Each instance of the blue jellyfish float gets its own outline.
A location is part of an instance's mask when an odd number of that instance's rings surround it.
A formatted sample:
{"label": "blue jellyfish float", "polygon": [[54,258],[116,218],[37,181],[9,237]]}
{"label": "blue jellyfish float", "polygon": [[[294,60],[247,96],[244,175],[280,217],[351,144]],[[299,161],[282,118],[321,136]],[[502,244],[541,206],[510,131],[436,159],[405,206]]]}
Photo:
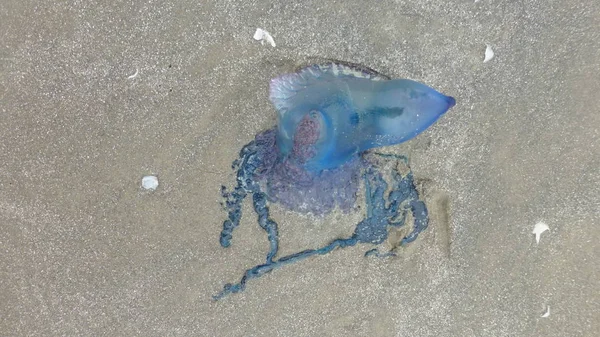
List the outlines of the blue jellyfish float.
{"label": "blue jellyfish float", "polygon": [[[247,270],[238,283],[225,285],[221,292],[213,297],[217,300],[229,294],[244,290],[248,280],[259,277],[277,268],[317,255],[324,255],[337,248],[353,246],[359,243],[380,244],[386,240],[389,228],[403,226],[409,211],[413,217],[412,231],[402,239],[401,244],[411,243],[428,224],[428,215],[425,203],[420,199],[410,170],[382,172],[382,162],[389,161],[408,162],[404,157],[374,152],[374,148],[402,143],[416,136],[430,126],[455,104],[455,100],[423,84],[408,79],[391,79],[368,68],[344,63],[333,62],[305,67],[297,72],[283,75],[270,81],[270,99],[278,112],[278,125],[260,133],[242,149],[237,160],[233,161],[233,169],[237,171],[237,185],[229,192],[223,185],[222,192],[228,214],[220,236],[220,245],[230,247],[233,230],[239,225],[242,214],[242,201],[250,194],[260,227],[267,233],[270,249],[264,262]],[[354,207],[361,182],[365,183],[366,217],[357,224],[351,237],[336,239],[320,249],[309,249],[286,256],[278,256],[278,235],[277,222],[269,216],[269,203],[277,203],[292,211],[322,215],[338,209],[347,213]],[[364,254],[381,256],[375,248]]]}

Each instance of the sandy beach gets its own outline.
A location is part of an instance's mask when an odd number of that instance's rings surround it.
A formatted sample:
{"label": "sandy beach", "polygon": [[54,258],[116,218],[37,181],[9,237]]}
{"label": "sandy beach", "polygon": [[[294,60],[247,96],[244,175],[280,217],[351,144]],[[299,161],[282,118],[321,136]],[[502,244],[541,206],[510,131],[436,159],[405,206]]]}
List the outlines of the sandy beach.
{"label": "sandy beach", "polygon": [[[5,0],[0,12],[0,336],[494,336],[598,336],[600,320],[600,2],[593,0],[500,1],[496,0],[340,1],[108,1],[104,2]],[[231,166],[241,148],[260,132],[276,124],[276,113],[268,98],[269,79],[320,59],[336,59],[365,65],[391,77],[417,80],[456,98],[457,105],[422,135],[401,145],[384,148],[386,152],[406,155],[430,213],[430,227],[392,258],[363,257],[374,246],[361,244],[287,266],[249,282],[246,290],[216,302],[211,299],[228,282],[237,282],[245,270],[262,262],[270,246],[247,201],[244,216],[229,248],[221,248],[218,237],[227,214],[221,205],[221,184],[231,188],[236,181]],[[294,213],[273,204],[271,216],[279,222],[280,255],[316,248],[352,232],[361,212],[314,217]],[[152,192],[140,185],[145,175],[157,175],[160,186]],[[269,31],[276,46],[253,39],[257,27]],[[533,227],[542,221],[549,226],[537,244]],[[495,55],[483,63],[487,45]]]}

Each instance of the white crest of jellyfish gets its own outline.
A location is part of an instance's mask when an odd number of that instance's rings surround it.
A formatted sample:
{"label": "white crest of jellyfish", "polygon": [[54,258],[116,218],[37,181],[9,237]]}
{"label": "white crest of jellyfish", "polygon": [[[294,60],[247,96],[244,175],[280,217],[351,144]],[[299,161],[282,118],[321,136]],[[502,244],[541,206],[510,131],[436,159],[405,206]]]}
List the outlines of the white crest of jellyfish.
{"label": "white crest of jellyfish", "polygon": [[[306,67],[294,73],[283,75],[272,80],[270,87],[270,99],[279,114],[277,127],[260,133],[240,151],[240,159],[234,160],[233,168],[237,170],[237,185],[230,193],[223,186],[222,191],[229,218],[224,222],[220,240],[222,247],[231,245],[232,232],[239,224],[241,217],[241,203],[248,194],[252,195],[254,210],[257,214],[259,224],[267,233],[270,244],[270,250],[264,263],[247,270],[241,280],[235,284],[226,284],[223,290],[213,298],[219,299],[228,294],[242,291],[249,279],[261,276],[276,268],[319,254],[325,254],[336,248],[351,246],[361,243],[381,244],[387,237],[389,226],[403,226],[408,212],[413,214],[412,231],[402,240],[402,244],[412,242],[428,224],[427,210],[414,185],[412,173],[390,172],[391,180],[386,181],[380,169],[386,161],[399,161],[407,165],[406,157],[379,154],[371,150],[383,146],[398,144],[415,137],[430,126],[455,104],[455,100],[423,84],[408,79],[391,79],[368,68],[338,62]],[[268,201],[278,203],[293,211],[304,213],[325,214],[337,208],[347,213],[355,206],[357,193],[361,181],[365,183],[366,216],[356,227],[352,236],[334,240],[327,246],[278,258],[278,244],[277,224],[269,215]],[[369,250],[366,255],[378,254],[377,250]]]}

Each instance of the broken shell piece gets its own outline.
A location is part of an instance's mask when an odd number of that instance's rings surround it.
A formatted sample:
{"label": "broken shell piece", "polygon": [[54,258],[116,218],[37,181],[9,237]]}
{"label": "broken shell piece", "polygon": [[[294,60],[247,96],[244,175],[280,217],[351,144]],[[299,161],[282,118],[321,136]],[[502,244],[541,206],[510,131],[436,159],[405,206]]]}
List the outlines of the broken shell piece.
{"label": "broken shell piece", "polygon": [[258,28],[257,29],[253,37],[255,40],[260,41],[263,43],[266,41],[273,47],[277,47],[271,35],[265,30]]}
{"label": "broken shell piece", "polygon": [[550,316],[550,308],[548,305],[547,308],[546,312],[541,315],[542,318],[546,318]]}
{"label": "broken shell piece", "polygon": [[542,222],[540,222],[535,225],[532,233],[535,234],[536,239],[536,243],[540,244],[539,243],[540,239],[542,233],[548,230],[549,230],[549,226],[546,224]]}
{"label": "broken shell piece", "polygon": [[491,47],[490,45],[486,45],[486,48],[483,62],[485,63],[491,60],[494,56],[494,52]]}
{"label": "broken shell piece", "polygon": [[142,179],[142,187],[147,190],[155,190],[158,186],[158,178],[155,176],[144,176]]}
{"label": "broken shell piece", "polygon": [[127,77],[129,79],[133,79],[137,77],[139,73],[139,69],[136,69],[135,73]]}

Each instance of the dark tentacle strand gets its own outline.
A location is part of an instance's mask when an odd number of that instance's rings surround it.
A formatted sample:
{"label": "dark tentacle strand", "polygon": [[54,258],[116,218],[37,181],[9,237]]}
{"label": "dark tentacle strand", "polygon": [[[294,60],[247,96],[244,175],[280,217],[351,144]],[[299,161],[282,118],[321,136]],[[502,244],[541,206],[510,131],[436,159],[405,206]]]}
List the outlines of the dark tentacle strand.
{"label": "dark tentacle strand", "polygon": [[[390,193],[385,196],[388,184],[375,164],[369,164],[363,169],[362,178],[365,182],[366,194],[366,217],[356,225],[353,235],[348,238],[334,240],[323,248],[306,250],[276,259],[278,251],[278,238],[277,223],[269,217],[268,196],[261,188],[260,182],[276,163],[269,155],[273,145],[262,133],[262,137],[246,145],[240,153],[240,159],[235,161],[233,166],[237,168],[237,185],[230,194],[223,188],[223,194],[228,212],[228,220],[224,221],[221,236],[221,245],[226,248],[230,245],[233,231],[239,224],[241,217],[241,204],[248,193],[252,194],[254,210],[258,217],[258,222],[267,234],[270,246],[265,263],[248,269],[237,284],[226,284],[221,292],[212,298],[218,300],[229,294],[243,291],[248,281],[262,276],[282,266],[301,261],[315,255],[324,255],[338,248],[350,247],[360,243],[380,244],[388,238],[388,226],[400,226],[404,225],[407,212],[411,212],[414,219],[412,231],[400,242],[404,245],[415,240],[428,224],[428,215],[425,203],[420,199],[414,183],[413,176],[410,170],[405,176],[395,171],[392,175],[392,188]],[[392,252],[380,254],[375,248],[365,252],[365,256],[387,257],[396,255]],[[401,160],[406,163],[406,158],[402,156],[374,154],[386,160]]]}

